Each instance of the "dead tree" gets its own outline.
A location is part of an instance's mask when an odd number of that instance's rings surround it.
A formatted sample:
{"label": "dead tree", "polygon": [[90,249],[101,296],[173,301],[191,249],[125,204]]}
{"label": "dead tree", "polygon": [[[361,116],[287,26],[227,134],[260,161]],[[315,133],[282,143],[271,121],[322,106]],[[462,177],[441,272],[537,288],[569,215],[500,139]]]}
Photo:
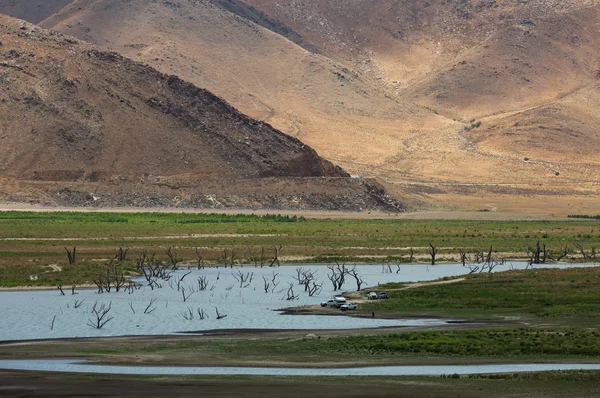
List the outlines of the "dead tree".
{"label": "dead tree", "polygon": [[83,300],[75,300],[74,303],[74,308],[76,309],[80,307],[81,307],[81,306],[85,301],[85,299],[81,299]]}
{"label": "dead tree", "polygon": [[294,286],[293,283],[289,283],[289,286],[286,293],[287,296],[284,298],[288,301],[290,301],[298,299],[299,296],[294,293],[293,286]]}
{"label": "dead tree", "polygon": [[278,267],[280,264],[279,258],[280,252],[283,246],[280,243],[279,247],[275,246],[274,249],[274,257],[269,266],[272,267],[273,267],[276,262]]}
{"label": "dead tree", "polygon": [[474,264],[466,263],[468,264],[463,264],[464,267],[465,265],[468,269],[469,267],[469,274],[473,274],[476,273],[481,270],[481,267],[479,265],[475,264]]}
{"label": "dead tree", "polygon": [[189,271],[182,276],[182,277],[177,280],[177,291],[180,291],[182,287],[181,284],[187,275],[191,274],[191,271]]}
{"label": "dead tree", "polygon": [[555,261],[558,262],[568,255],[568,245],[565,245],[563,248],[561,245],[560,251],[554,256],[553,256]]}
{"label": "dead tree", "polygon": [[356,267],[355,265],[353,268],[348,271],[348,274],[354,277],[357,285],[357,291],[360,291],[363,284],[365,284],[364,280],[362,280],[358,274],[358,270],[357,272]]}
{"label": "dead tree", "polygon": [[135,290],[139,290],[141,287],[141,285],[137,283],[132,281],[128,281],[128,285],[124,290],[129,294],[133,294]]}
{"label": "dead tree", "polygon": [[189,297],[196,292],[191,286],[188,286],[188,292],[186,295],[186,289],[183,287],[181,287],[182,296],[183,298],[183,302],[186,302]]}
{"label": "dead tree", "polygon": [[60,292],[63,297],[65,294],[62,288],[62,285],[57,285],[57,288]]}
{"label": "dead tree", "polygon": [[181,312],[182,317],[187,320],[189,321],[193,320],[193,312],[191,308],[189,306],[186,311]]}
{"label": "dead tree", "polygon": [[308,270],[303,270],[302,277],[302,283],[304,286],[305,293],[306,291],[307,293],[310,289],[310,285],[315,283],[316,279],[316,276],[312,271]]}
{"label": "dead tree", "polygon": [[542,248],[539,241],[537,241],[535,247],[528,247],[528,251],[529,261],[530,264],[538,264],[545,263],[546,261],[547,255],[548,253],[545,244],[544,244],[543,248],[543,252],[542,253]]}
{"label": "dead tree", "polygon": [[115,256],[116,260],[120,262],[126,261],[126,257],[129,249],[127,247],[124,251],[122,247],[119,247],[119,248]]}
{"label": "dead tree", "polygon": [[269,290],[272,294],[279,283],[276,280],[278,273],[273,272],[273,275],[271,281],[269,282],[267,278],[263,276],[264,285],[264,289],[265,293],[269,293]]}
{"label": "dead tree", "polygon": [[218,320],[222,319],[228,316],[226,315],[228,314],[220,314],[217,307],[215,307],[216,312],[216,316]]}
{"label": "dead tree", "polygon": [[105,270],[96,277],[93,281],[98,287],[98,293],[102,293],[105,292],[110,293],[113,287],[117,293],[126,284],[127,280],[122,270],[118,264],[114,262],[114,258],[110,263],[106,264]]}
{"label": "dead tree", "polygon": [[205,311],[202,309],[198,308],[197,311],[198,317],[200,320],[204,320],[205,318],[209,318]]}
{"label": "dead tree", "polygon": [[596,248],[592,247],[589,254],[585,251],[582,245],[577,243],[574,243],[574,245],[580,252],[581,253],[584,260],[589,260],[594,261],[596,256]]}
{"label": "dead tree", "polygon": [[75,292],[76,286],[77,285],[73,285],[71,289],[72,293],[72,295],[74,295],[79,294]]}
{"label": "dead tree", "polygon": [[148,257],[148,254],[145,250],[136,260],[136,267],[140,273],[142,273],[147,281],[152,290],[156,287],[161,289],[162,285],[158,281],[159,278],[164,281],[168,281],[171,279],[173,270],[169,269],[169,266],[160,260],[156,259],[154,255]]}
{"label": "dead tree", "polygon": [[243,273],[240,269],[236,272],[238,273],[233,275],[236,280],[240,283],[240,288],[244,288],[249,286],[253,279],[253,272]]}
{"label": "dead tree", "polygon": [[144,311],[144,314],[150,314],[156,310],[156,307],[154,306],[153,305],[156,300],[156,298],[151,298],[150,301],[146,307]]}
{"label": "dead tree", "polygon": [[69,264],[74,264],[76,261],[76,247],[73,247],[72,251],[71,251],[66,247],[65,246],[66,253],[67,251],[68,260]]}
{"label": "dead tree", "polygon": [[333,286],[334,290],[340,290],[343,286],[345,282],[345,277],[348,272],[344,262],[341,266],[337,261],[335,265],[326,265],[330,272],[328,275],[328,277],[331,282]]}
{"label": "dead tree", "polygon": [[465,266],[468,259],[468,256],[465,250],[459,249],[460,260],[462,263],[463,268]]}
{"label": "dead tree", "polygon": [[301,267],[297,267],[296,270],[297,275],[296,275],[295,279],[297,280],[298,284],[304,286],[304,291],[309,291],[311,283],[315,282],[316,276],[312,271],[305,269]]}
{"label": "dead tree", "polygon": [[392,271],[391,264],[387,263],[383,263],[385,264],[382,264],[382,274],[391,273],[392,273]]}
{"label": "dead tree", "polygon": [[322,287],[323,283],[317,283],[314,281],[313,280],[309,286],[308,284],[308,290],[309,297],[313,297],[314,295],[318,295],[322,291]]}
{"label": "dead tree", "polygon": [[304,271],[305,271],[303,267],[296,267],[295,272],[296,270],[296,275],[295,279],[297,280],[298,284],[303,285],[304,283]]}
{"label": "dead tree", "polygon": [[116,292],[119,292],[121,288],[125,285],[127,281],[125,276],[121,268],[116,264],[115,263],[110,271],[110,277],[114,278],[113,279],[113,284],[115,288]]}
{"label": "dead tree", "polygon": [[429,249],[429,254],[431,257],[431,265],[435,265],[436,256],[439,250],[439,248],[435,247],[429,241],[430,251]]}
{"label": "dead tree", "polygon": [[171,264],[171,265],[172,270],[176,270],[178,269],[178,265],[182,260],[178,255],[176,251],[172,249],[171,245],[169,247],[165,252],[167,255]]}
{"label": "dead tree", "polygon": [[104,303],[99,307],[97,302],[95,302],[92,309],[92,313],[95,317],[92,319],[88,319],[87,325],[91,327],[96,329],[100,329],[113,319],[115,318],[108,315],[111,310],[112,306],[112,301],[107,308]]}
{"label": "dead tree", "polygon": [[208,285],[208,280],[206,276],[204,275],[199,277],[198,276],[197,282],[198,280],[198,291],[204,291],[207,289]]}
{"label": "dead tree", "polygon": [[271,284],[269,283],[268,279],[264,276],[262,276],[262,277],[264,284],[264,291],[265,293],[269,293]]}
{"label": "dead tree", "polygon": [[195,250],[197,262],[197,268],[198,270],[203,269],[205,268],[203,256],[201,254],[198,248],[195,249]]}
{"label": "dead tree", "polygon": [[410,248],[409,251],[409,263],[412,263],[413,262],[414,252],[413,248]]}

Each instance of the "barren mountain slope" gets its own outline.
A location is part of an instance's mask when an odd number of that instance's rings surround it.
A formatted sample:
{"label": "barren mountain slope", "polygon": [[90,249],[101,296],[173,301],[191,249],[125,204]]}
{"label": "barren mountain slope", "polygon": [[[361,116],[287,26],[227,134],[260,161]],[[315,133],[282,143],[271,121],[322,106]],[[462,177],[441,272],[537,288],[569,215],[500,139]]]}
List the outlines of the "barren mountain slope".
{"label": "barren mountain slope", "polygon": [[425,109],[397,99],[382,89],[381,83],[354,70],[349,66],[310,52],[277,34],[229,12],[206,0],[171,2],[143,0],[124,2],[114,0],[80,1],[74,2],[52,18],[44,21],[43,25],[116,50],[136,59],[144,61],[165,72],[172,73],[218,94],[249,115],[267,121],[283,131],[318,149],[320,154],[356,174],[376,174],[375,168],[386,164],[389,157],[395,157],[403,147],[402,141],[417,135],[433,135],[459,124],[447,120]]}
{"label": "barren mountain slope", "polygon": [[7,15],[34,23],[38,23],[52,15],[71,2],[73,0],[0,0],[0,14]]}
{"label": "barren mountain slope", "polygon": [[[8,181],[22,182],[27,186],[52,187],[67,186],[94,183],[97,193],[118,185],[120,196],[128,193],[123,187],[130,185],[129,193],[161,190],[166,186],[177,197],[180,187],[195,188],[213,179],[232,186],[220,189],[218,183],[210,189],[217,194],[226,191],[234,195],[238,184],[230,181],[259,179],[269,177],[275,186],[278,178],[331,177],[347,177],[346,173],[321,158],[310,148],[264,123],[248,118],[214,95],[174,76],[169,76],[116,54],[101,51],[86,43],[39,28],[19,20],[0,16],[0,84],[2,88],[0,102],[0,177],[4,182],[4,192],[17,192]],[[342,183],[338,190],[356,196],[361,203],[369,196],[358,182]],[[245,189],[254,184],[268,190],[269,184],[254,182],[236,192],[241,197],[253,195]],[[314,184],[326,197],[329,193],[321,181]],[[158,196],[170,194],[163,189]],[[308,187],[313,194],[319,191]],[[277,191],[285,196],[285,190]]]}
{"label": "barren mountain slope", "polygon": [[600,7],[560,14],[543,19],[524,20],[500,31],[480,44],[463,53],[450,64],[440,69],[433,75],[413,84],[408,90],[409,95],[417,102],[435,109],[448,116],[465,120],[476,119],[489,115],[526,109],[559,99],[597,80],[600,69]]}
{"label": "barren mountain slope", "polygon": [[330,55],[334,54],[362,63],[376,72],[380,72],[398,86],[407,86],[418,76],[425,76],[464,51],[483,42],[500,31],[514,24],[545,18],[571,11],[588,8],[596,4],[592,0],[527,0],[523,1],[509,0],[431,0],[427,1],[415,0],[349,0],[332,2],[325,0],[241,0],[246,3],[278,19],[303,36],[323,52]]}
{"label": "barren mountain slope", "polygon": [[[317,149],[321,155],[343,166],[353,174],[373,175],[388,181],[396,192],[414,197],[415,202],[454,203],[466,195],[481,197],[477,207],[501,195],[514,198],[547,197],[594,194],[598,189],[600,165],[593,155],[597,147],[595,111],[600,105],[591,93],[598,75],[599,31],[598,5],[592,0],[481,0],[477,1],[349,0],[332,2],[321,0],[130,0],[77,0],[42,24],[116,50],[217,93],[248,114],[268,122]],[[479,128],[471,128],[472,119],[483,122]]]}

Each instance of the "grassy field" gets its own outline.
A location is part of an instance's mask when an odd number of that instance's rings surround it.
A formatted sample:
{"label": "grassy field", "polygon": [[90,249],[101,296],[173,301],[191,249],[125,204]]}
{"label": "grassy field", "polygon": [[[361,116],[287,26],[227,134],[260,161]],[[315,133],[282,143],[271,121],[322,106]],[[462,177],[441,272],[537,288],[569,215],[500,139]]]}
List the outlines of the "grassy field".
{"label": "grassy field", "polygon": [[[574,219],[567,221],[493,221],[435,220],[341,220],[305,219],[301,217],[202,214],[150,213],[0,212],[0,286],[37,285],[51,285],[60,281],[66,284],[88,282],[95,268],[112,258],[119,247],[129,248],[129,263],[124,266],[130,270],[135,256],[146,250],[166,258],[164,251],[172,245],[180,257],[189,262],[195,262],[195,248],[199,249],[207,263],[219,263],[224,249],[235,250],[237,262],[252,263],[259,259],[264,247],[266,260],[271,257],[275,246],[284,245],[280,255],[286,263],[301,262],[331,262],[335,260],[362,262],[407,262],[412,248],[415,261],[427,262],[429,242],[439,248],[438,261],[457,261],[459,249],[471,252],[493,248],[498,258],[524,258],[528,247],[540,240],[556,253],[562,246],[569,246],[569,261],[583,261],[574,243],[582,245],[588,253],[600,242],[600,225],[596,219]],[[65,248],[77,247],[77,267],[68,267]],[[63,271],[48,267],[51,263],[62,267]],[[30,275],[37,275],[37,280],[31,280]]]}
{"label": "grassy field", "polygon": [[314,338],[297,333],[282,337],[257,333],[250,338],[241,336],[204,338],[182,337],[174,338],[102,339],[78,340],[76,345],[69,341],[43,342],[19,346],[0,346],[0,357],[89,357],[106,362],[212,366],[292,366],[313,367],[375,365],[529,362],[576,361],[597,361],[600,357],[600,331],[592,329],[572,328],[517,328],[481,329],[407,332],[368,334],[363,333],[349,336],[329,335],[325,332]]}
{"label": "grassy field", "polygon": [[431,285],[416,289],[403,289],[410,285],[397,283],[382,285],[379,290],[388,292],[390,299],[366,303],[360,307],[364,311],[430,314],[448,316],[487,318],[502,316],[542,320],[546,322],[572,324],[598,323],[600,319],[600,267],[589,268],[547,269],[516,270],[498,273],[483,273],[468,275],[465,280],[457,283]]}

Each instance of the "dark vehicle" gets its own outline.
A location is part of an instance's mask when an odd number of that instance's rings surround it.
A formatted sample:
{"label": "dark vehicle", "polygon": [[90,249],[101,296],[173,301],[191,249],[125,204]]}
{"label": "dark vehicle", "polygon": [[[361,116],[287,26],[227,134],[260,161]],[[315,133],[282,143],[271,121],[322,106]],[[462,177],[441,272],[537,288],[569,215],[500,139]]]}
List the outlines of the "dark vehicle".
{"label": "dark vehicle", "polygon": [[378,299],[389,299],[389,295],[386,293],[383,292],[378,294]]}

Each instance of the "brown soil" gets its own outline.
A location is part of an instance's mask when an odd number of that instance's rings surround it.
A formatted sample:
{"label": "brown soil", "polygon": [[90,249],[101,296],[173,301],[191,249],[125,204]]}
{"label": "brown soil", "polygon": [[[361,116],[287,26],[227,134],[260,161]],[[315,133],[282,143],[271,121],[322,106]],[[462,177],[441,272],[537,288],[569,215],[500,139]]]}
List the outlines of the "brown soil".
{"label": "brown soil", "polygon": [[313,379],[308,383],[302,378],[256,377],[249,378],[215,377],[151,377],[103,376],[26,372],[0,371],[0,392],[3,397],[32,397],[54,398],[91,396],[100,397],[164,397],[171,396],[195,398],[199,396],[277,398],[283,397],[296,398],[305,397],[309,398],[322,396],[337,398],[375,396],[384,398],[421,397],[443,398],[452,397],[481,397],[477,391],[464,390],[450,393],[446,390],[429,391],[426,386],[432,383],[426,379],[419,382],[413,381],[389,383],[366,382],[362,380],[347,380],[343,382],[324,379],[317,382]]}

